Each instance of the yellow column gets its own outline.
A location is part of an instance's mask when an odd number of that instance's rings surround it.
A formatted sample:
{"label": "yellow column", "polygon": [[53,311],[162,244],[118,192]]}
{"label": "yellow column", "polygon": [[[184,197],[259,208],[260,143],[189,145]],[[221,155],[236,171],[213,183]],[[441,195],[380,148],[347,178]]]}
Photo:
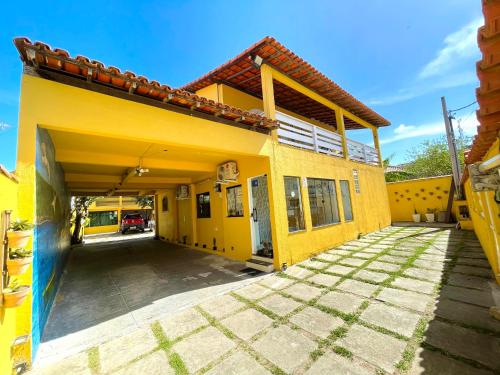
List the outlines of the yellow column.
{"label": "yellow column", "polygon": [[160,239],[159,226],[159,206],[160,202],[159,198],[159,194],[155,191],[154,197],[154,201],[155,221],[155,239],[159,240]]}
{"label": "yellow column", "polygon": [[382,168],[383,166],[383,162],[380,147],[379,141],[378,130],[375,126],[373,129],[372,127],[372,131],[374,142],[374,146],[376,149],[378,154],[379,160],[379,164]]}
{"label": "yellow column", "polygon": [[348,160],[348,154],[347,139],[345,133],[345,128],[343,112],[341,109],[337,109],[339,110],[335,110],[335,112],[337,128],[338,133],[341,135],[342,141],[343,157]]}
{"label": "yellow column", "polygon": [[263,107],[265,116],[273,120],[277,119],[276,118],[276,112],[274,96],[273,81],[273,77],[272,70],[266,64],[262,65],[260,70],[261,74],[261,80],[263,103]]}
{"label": "yellow column", "polygon": [[190,189],[189,193],[191,198],[191,209],[192,231],[192,245],[196,244],[198,242],[197,235],[197,212],[196,191],[196,185],[194,184],[190,184],[189,189]]}

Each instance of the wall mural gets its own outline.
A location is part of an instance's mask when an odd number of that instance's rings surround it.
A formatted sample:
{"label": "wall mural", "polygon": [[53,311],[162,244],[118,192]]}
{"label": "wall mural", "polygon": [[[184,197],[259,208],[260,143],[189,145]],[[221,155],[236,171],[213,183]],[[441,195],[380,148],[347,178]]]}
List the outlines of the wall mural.
{"label": "wall mural", "polygon": [[55,161],[55,150],[49,134],[47,130],[39,128],[37,132],[36,161],[36,221],[34,247],[32,325],[33,358],[37,350],[55,295],[60,277],[70,246],[70,231],[69,226],[70,204],[70,197],[66,189],[63,170],[60,164]]}

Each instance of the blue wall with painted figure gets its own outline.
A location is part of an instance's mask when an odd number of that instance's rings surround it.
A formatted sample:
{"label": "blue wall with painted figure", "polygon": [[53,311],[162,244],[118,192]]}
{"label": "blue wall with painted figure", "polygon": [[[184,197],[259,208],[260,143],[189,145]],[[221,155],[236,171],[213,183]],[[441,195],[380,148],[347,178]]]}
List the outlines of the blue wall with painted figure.
{"label": "blue wall with painted figure", "polygon": [[63,169],[60,164],[55,161],[55,150],[49,134],[47,130],[39,128],[37,132],[36,163],[36,224],[34,236],[33,287],[32,322],[32,330],[33,358],[34,358],[41,340],[43,332],[55,295],[60,278],[70,247],[70,230],[69,226],[70,204],[70,196],[66,188]]}

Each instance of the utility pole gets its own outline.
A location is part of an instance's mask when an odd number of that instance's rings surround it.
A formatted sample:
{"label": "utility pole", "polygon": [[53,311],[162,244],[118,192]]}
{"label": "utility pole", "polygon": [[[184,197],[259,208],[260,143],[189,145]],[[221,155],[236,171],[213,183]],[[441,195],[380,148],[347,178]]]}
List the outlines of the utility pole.
{"label": "utility pole", "polygon": [[448,112],[445,97],[441,97],[442,108],[445,125],[448,144],[451,162],[454,183],[458,198],[462,198],[462,192],[460,187],[460,183],[462,176],[462,172],[460,168],[460,165],[456,146],[456,142],[453,129],[452,122],[451,123],[452,118]]}

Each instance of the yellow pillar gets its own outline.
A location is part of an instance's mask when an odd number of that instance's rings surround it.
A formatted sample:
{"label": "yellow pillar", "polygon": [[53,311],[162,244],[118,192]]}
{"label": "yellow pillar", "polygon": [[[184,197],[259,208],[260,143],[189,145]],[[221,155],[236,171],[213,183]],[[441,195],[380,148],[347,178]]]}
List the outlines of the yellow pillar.
{"label": "yellow pillar", "polygon": [[372,131],[374,142],[374,147],[376,148],[379,160],[379,164],[382,168],[383,166],[383,162],[380,147],[378,132],[378,130],[375,126],[373,129],[372,127]]}
{"label": "yellow pillar", "polygon": [[342,139],[343,158],[348,159],[348,154],[347,139],[345,133],[345,128],[343,112],[341,109],[337,109],[339,110],[335,110],[336,122],[337,126],[337,130],[340,135]]}
{"label": "yellow pillar", "polygon": [[159,205],[160,203],[159,198],[159,194],[156,192],[155,192],[154,197],[154,201],[155,221],[155,239],[159,240],[160,239],[159,226]]}
{"label": "yellow pillar", "polygon": [[263,107],[265,116],[273,120],[277,119],[276,118],[276,110],[274,97],[273,78],[272,69],[271,71],[270,67],[264,64],[262,65],[260,70],[261,74],[261,80],[263,103]]}
{"label": "yellow pillar", "polygon": [[192,245],[196,244],[198,242],[197,237],[197,211],[196,190],[196,185],[194,184],[190,184],[189,188],[189,192],[191,199],[191,209],[192,231]]}

